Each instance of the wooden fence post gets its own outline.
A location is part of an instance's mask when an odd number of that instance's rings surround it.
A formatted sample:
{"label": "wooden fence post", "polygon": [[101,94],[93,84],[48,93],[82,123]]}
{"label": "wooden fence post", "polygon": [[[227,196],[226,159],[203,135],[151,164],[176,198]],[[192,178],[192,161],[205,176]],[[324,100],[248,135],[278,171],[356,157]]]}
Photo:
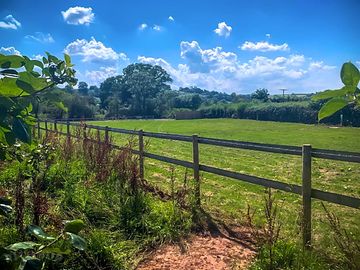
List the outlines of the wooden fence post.
{"label": "wooden fence post", "polygon": [[199,163],[199,154],[198,137],[197,135],[193,135],[192,137],[193,147],[193,175],[195,183],[195,203],[198,209],[199,210],[201,206],[201,201],[200,186],[200,182]]}
{"label": "wooden fence post", "polygon": [[143,130],[139,130],[139,171],[140,179],[143,180],[144,178],[144,147],[143,134]]}
{"label": "wooden fence post", "polygon": [[304,144],[302,148],[302,186],[303,208],[303,219],[302,224],[303,228],[303,244],[304,248],[309,249],[311,246],[311,188],[312,190],[311,183],[311,155],[312,147],[308,144]]}
{"label": "wooden fence post", "polygon": [[57,132],[57,122],[58,121],[54,120],[54,130],[56,134]]}
{"label": "wooden fence post", "polygon": [[45,121],[45,133],[46,139],[48,136],[48,123],[46,119]]}

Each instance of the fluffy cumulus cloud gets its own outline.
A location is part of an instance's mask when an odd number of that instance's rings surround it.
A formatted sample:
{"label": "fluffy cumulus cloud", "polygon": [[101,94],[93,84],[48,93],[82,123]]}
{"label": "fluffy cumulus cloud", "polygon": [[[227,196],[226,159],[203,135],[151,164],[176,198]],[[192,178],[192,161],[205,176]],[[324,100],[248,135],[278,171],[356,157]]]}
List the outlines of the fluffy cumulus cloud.
{"label": "fluffy cumulus cloud", "polygon": [[91,85],[98,85],[106,79],[110,77],[118,75],[117,68],[113,67],[100,67],[99,70],[86,71],[85,74],[86,81]]}
{"label": "fluffy cumulus cloud", "polygon": [[230,52],[224,52],[222,47],[218,47],[211,49],[203,50],[199,45],[197,41],[188,42],[183,40],[180,44],[180,53],[181,57],[185,60],[191,72],[200,72],[205,73],[216,68],[230,70],[237,61],[237,54]]}
{"label": "fluffy cumulus cloud", "polygon": [[95,16],[93,12],[91,7],[84,7],[74,6],[76,7],[71,7],[67,10],[61,12],[65,22],[69,24],[76,25],[88,25],[93,22]]}
{"label": "fluffy cumulus cloud", "polygon": [[170,21],[174,21],[174,20],[173,16],[169,16],[168,19]]}
{"label": "fluffy cumulus cloud", "polygon": [[215,33],[220,36],[224,36],[226,37],[230,36],[232,29],[232,27],[227,25],[225,22],[220,22],[219,24],[218,22],[218,26],[214,31]]}
{"label": "fluffy cumulus cloud", "polygon": [[174,81],[173,87],[194,85],[213,90],[218,90],[228,92],[249,93],[260,87],[268,88],[271,92],[276,93],[279,88],[287,88],[294,92],[305,92],[316,91],[336,87],[338,83],[337,71],[334,66],[330,66],[321,61],[317,61],[300,54],[294,54],[272,58],[261,56],[257,56],[247,61],[242,62],[235,53],[225,51],[220,47],[206,49],[202,49],[197,41],[183,41],[180,45],[180,54],[185,63],[174,66],[169,63],[165,59],[142,56],[137,57],[139,62],[159,65],[169,72]]}
{"label": "fluffy cumulus cloud", "polygon": [[83,39],[78,39],[70,43],[65,47],[64,52],[70,54],[73,58],[74,64],[78,59],[81,62],[77,64],[78,70],[77,75],[80,81],[85,81],[92,85],[98,85],[107,78],[113,76],[117,75],[119,70],[120,70],[129,64],[129,59],[125,53],[121,52],[117,52],[112,48],[99,41],[93,37],[89,40]]}
{"label": "fluffy cumulus cloud", "polygon": [[335,67],[337,66],[332,66],[324,64],[324,62],[322,61],[314,61],[309,64],[309,70],[329,70],[337,68]]}
{"label": "fluffy cumulus cloud", "polygon": [[33,35],[26,35],[25,38],[27,39],[36,41],[42,43],[51,43],[55,42],[53,38],[50,33],[48,33],[46,34],[41,32],[37,32]]}
{"label": "fluffy cumulus cloud", "polygon": [[0,50],[0,54],[9,55],[21,55],[21,54],[17,49],[16,51],[15,47],[1,47]]}
{"label": "fluffy cumulus cloud", "polygon": [[17,20],[16,20],[11,14],[7,16],[1,21],[0,22],[0,28],[16,30],[21,27],[21,23]]}
{"label": "fluffy cumulus cloud", "polygon": [[77,56],[81,56],[83,62],[93,62],[113,64],[120,60],[127,60],[127,56],[123,53],[118,53],[114,51],[111,47],[106,47],[101,41],[97,41],[93,36],[89,41],[85,39],[78,39],[68,44],[65,49],[65,52],[71,55]]}
{"label": "fluffy cumulus cloud", "polygon": [[279,44],[280,45],[274,44],[272,44],[266,41],[262,41],[254,43],[254,42],[247,41],[240,46],[241,50],[254,51],[268,52],[269,51],[287,51],[290,49],[287,43]]}

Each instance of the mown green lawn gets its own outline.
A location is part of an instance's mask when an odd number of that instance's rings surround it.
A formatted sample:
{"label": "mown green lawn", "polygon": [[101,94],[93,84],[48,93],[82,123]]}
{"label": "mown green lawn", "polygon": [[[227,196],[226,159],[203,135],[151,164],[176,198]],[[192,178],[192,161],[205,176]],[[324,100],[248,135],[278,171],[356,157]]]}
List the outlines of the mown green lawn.
{"label": "mown green lawn", "polygon": [[[319,125],[310,125],[290,123],[282,123],[232,119],[203,119],[201,120],[125,120],[90,122],[94,125],[158,132],[164,132],[190,135],[197,134],[204,137],[208,137],[277,144],[301,146],[303,144],[310,144],[316,148],[333,149],[360,152],[360,128],[330,127]],[[286,155],[265,153],[256,151],[232,149],[206,145],[200,145],[200,163],[248,174],[290,183],[301,184],[301,157]],[[202,186],[202,200],[204,208],[214,216],[232,222],[241,223],[245,221],[245,213],[248,206],[257,209],[257,215],[261,215],[264,191],[262,187],[202,172],[201,176]],[[322,190],[340,193],[360,198],[360,164],[318,159],[314,159],[312,171],[313,181],[313,187]],[[301,212],[301,197],[283,192],[277,190],[276,195],[281,212],[281,219],[284,224],[284,230],[289,237],[296,237],[299,232],[299,216]],[[148,144],[146,151],[191,161],[191,143],[147,138]],[[170,183],[171,165],[153,160],[146,159],[146,178],[163,189],[170,190]],[[325,223],[326,218],[319,201],[313,199],[313,220],[315,244],[331,248],[330,236]],[[360,210],[353,209],[326,203],[327,207],[337,213],[344,225],[351,230],[357,230],[360,225]],[[176,166],[176,182],[179,186],[183,181],[186,169]],[[118,143],[123,143],[128,137],[124,135],[114,134],[112,139]],[[190,179],[193,171],[188,170],[188,175]]]}

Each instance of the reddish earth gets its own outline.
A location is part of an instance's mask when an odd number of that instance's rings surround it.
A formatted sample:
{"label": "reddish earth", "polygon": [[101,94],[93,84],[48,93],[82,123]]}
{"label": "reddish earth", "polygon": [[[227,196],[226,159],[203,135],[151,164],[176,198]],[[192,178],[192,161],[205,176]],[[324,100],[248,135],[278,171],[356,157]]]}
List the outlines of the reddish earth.
{"label": "reddish earth", "polygon": [[193,235],[180,244],[174,245],[165,245],[153,252],[143,261],[138,266],[137,270],[170,270],[175,269],[198,270],[217,270],[240,269],[246,269],[249,265],[254,257],[255,253],[254,244],[251,240],[250,234],[241,228],[231,229],[231,237],[224,233],[219,233],[211,235]]}

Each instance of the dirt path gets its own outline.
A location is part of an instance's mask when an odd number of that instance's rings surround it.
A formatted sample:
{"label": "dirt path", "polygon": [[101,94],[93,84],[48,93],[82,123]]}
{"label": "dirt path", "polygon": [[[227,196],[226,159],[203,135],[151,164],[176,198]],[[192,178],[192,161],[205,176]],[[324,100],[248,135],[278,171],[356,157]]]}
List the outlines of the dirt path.
{"label": "dirt path", "polygon": [[255,255],[254,245],[251,241],[248,233],[237,229],[232,229],[232,233],[237,237],[230,237],[223,233],[215,235],[193,235],[182,244],[172,245],[164,245],[152,253],[149,257],[139,264],[137,270],[166,270],[178,269],[195,270],[217,270],[240,269],[245,269],[248,267]]}

